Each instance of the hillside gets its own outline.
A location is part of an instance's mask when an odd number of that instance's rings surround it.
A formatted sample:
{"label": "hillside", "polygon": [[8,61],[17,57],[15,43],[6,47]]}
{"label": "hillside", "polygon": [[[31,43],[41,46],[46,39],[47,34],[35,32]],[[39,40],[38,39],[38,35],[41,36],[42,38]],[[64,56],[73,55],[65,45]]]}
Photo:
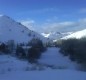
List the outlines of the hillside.
{"label": "hillside", "polygon": [[22,42],[27,43],[29,41],[34,38],[38,38],[44,41],[46,41],[48,40],[39,34],[35,32],[30,30],[21,24],[22,23],[17,22],[9,17],[4,15],[1,15],[0,18],[0,42],[7,42],[9,40],[13,40],[18,43],[24,43]]}
{"label": "hillside", "polygon": [[79,31],[78,31],[74,33],[64,37],[61,39],[65,39],[74,38],[79,39],[83,37],[86,37],[86,29],[83,30]]}

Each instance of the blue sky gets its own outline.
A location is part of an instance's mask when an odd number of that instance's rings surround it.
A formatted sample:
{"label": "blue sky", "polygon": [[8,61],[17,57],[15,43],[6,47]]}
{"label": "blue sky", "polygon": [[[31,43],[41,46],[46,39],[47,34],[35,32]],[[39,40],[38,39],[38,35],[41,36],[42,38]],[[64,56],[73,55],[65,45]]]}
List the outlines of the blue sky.
{"label": "blue sky", "polygon": [[57,23],[70,21],[73,22],[78,22],[78,20],[86,18],[86,0],[0,0],[0,14],[4,14],[9,16],[18,21],[26,21],[24,20],[28,21],[26,20],[30,21],[27,23],[35,23],[35,25],[39,25],[42,26],[46,24],[47,22],[49,25],[49,22],[52,23],[58,22]]}

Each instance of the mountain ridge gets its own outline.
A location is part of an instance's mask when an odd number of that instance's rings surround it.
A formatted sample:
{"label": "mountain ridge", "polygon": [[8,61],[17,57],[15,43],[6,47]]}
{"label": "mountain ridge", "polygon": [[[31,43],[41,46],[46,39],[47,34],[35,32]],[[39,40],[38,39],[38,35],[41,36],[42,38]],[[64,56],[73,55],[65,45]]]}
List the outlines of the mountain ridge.
{"label": "mountain ridge", "polygon": [[48,40],[41,35],[33,31],[28,29],[27,27],[23,25],[19,22],[17,22],[11,18],[5,15],[0,15],[0,42],[6,42],[10,40],[13,40],[18,43],[23,43],[23,42],[27,43],[29,41],[34,38],[38,38],[42,40],[42,41],[46,41]]}
{"label": "mountain ridge", "polygon": [[72,34],[69,35],[62,38],[62,39],[66,39],[73,38],[79,39],[83,37],[86,37],[86,29],[82,29],[84,30],[77,31]]}

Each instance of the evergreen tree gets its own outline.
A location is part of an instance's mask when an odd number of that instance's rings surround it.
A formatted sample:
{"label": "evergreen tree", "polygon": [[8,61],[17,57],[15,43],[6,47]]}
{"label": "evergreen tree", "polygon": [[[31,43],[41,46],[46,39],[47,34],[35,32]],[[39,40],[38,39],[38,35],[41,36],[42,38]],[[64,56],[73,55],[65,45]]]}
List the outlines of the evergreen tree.
{"label": "evergreen tree", "polygon": [[26,58],[26,54],[24,49],[20,46],[17,46],[16,50],[16,54],[18,58]]}
{"label": "evergreen tree", "polygon": [[8,55],[9,51],[8,47],[5,43],[1,43],[0,48],[0,52],[7,53]]}

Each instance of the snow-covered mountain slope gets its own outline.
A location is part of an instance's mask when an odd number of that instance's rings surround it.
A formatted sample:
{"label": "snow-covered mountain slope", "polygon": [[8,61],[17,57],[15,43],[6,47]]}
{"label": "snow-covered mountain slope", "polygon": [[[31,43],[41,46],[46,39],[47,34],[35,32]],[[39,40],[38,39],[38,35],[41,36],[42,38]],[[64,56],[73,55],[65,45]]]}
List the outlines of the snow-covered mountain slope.
{"label": "snow-covered mountain slope", "polygon": [[63,33],[59,32],[52,32],[48,33],[41,33],[44,37],[49,38],[53,40],[56,40],[68,35],[72,34],[74,32],[67,32]]}
{"label": "snow-covered mountain slope", "polygon": [[70,35],[64,37],[61,39],[65,39],[74,38],[79,39],[83,37],[86,37],[86,29],[83,30],[79,31],[78,31]]}
{"label": "snow-covered mountain slope", "polygon": [[4,15],[1,15],[0,18],[0,42],[7,42],[9,40],[13,40],[18,43],[22,43],[23,42],[27,43],[29,41],[33,38],[39,38],[44,41],[48,40],[46,39],[42,36],[39,34],[35,32],[30,30],[20,23],[15,21],[9,17]]}

